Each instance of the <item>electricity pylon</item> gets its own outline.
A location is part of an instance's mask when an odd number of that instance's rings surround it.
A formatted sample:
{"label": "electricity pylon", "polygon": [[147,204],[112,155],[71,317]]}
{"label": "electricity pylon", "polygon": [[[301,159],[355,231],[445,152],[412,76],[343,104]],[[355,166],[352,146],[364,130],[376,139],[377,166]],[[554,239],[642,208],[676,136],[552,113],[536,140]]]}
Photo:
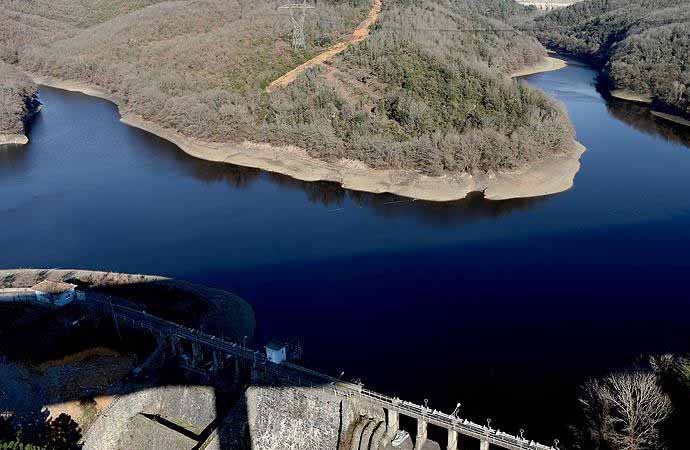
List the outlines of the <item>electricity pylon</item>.
{"label": "electricity pylon", "polygon": [[309,5],[306,0],[288,0],[288,3],[278,8],[281,9],[289,9],[291,20],[293,26],[292,41],[292,47],[295,49],[302,49],[306,48],[306,39],[304,27],[307,9],[314,9],[316,6]]}

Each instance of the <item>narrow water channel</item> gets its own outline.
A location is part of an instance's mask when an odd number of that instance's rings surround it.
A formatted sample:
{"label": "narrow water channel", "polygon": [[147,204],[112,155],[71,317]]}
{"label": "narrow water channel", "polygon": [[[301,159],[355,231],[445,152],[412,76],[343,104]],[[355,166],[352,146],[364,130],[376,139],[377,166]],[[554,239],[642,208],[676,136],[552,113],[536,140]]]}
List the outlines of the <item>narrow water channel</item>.
{"label": "narrow water channel", "polygon": [[459,401],[465,414],[480,422],[490,417],[494,427],[513,432],[525,427],[528,437],[549,442],[562,433],[575,404],[576,386],[587,378],[629,364],[644,353],[688,352],[690,299],[687,293],[687,275],[690,270],[690,132],[653,119],[645,108],[606,100],[596,91],[594,70],[576,64],[560,71],[531,76],[525,81],[555,96],[567,106],[580,140],[587,148],[573,190],[549,197],[489,203],[477,195],[460,202],[437,204],[346,191],[328,183],[304,183],[270,173],[191,159],[169,142],[119,123],[117,109],[106,101],[48,88],[40,89],[45,108],[33,124],[28,147],[0,149],[0,267],[82,268],[167,275],[232,290],[254,304],[259,325],[257,345],[276,335],[300,337],[310,366],[351,379],[359,378],[369,387],[450,412]]}

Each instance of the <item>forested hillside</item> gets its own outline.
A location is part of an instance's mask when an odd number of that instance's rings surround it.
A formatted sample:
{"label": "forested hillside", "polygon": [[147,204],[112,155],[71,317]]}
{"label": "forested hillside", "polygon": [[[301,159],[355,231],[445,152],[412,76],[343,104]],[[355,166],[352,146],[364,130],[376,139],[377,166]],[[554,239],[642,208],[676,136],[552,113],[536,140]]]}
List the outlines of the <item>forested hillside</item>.
{"label": "forested hillside", "polygon": [[0,134],[12,135],[24,133],[25,123],[33,112],[35,112],[38,106],[36,98],[36,88],[33,84],[21,71],[14,67],[0,61]]}
{"label": "forested hillside", "polygon": [[539,37],[545,45],[583,57],[589,58],[600,65],[611,88],[631,90],[641,94],[651,94],[659,105],[690,116],[690,2],[686,0],[588,0],[565,9],[554,11],[535,20]]}
{"label": "forested hillside", "polygon": [[510,169],[555,152],[560,152],[572,145],[573,133],[566,115],[558,105],[539,92],[506,79],[505,73],[540,60],[546,53],[533,39],[523,35],[479,32],[453,32],[448,30],[468,30],[505,29],[507,25],[484,14],[509,16],[517,6],[513,1],[481,1],[426,0],[389,2],[375,33],[365,42],[349,50],[320,76],[314,73],[277,95],[270,105],[266,122],[268,129],[317,153],[322,142],[328,143],[324,150],[331,152],[333,157],[352,156],[374,167],[416,168],[433,174],[449,171]]}
{"label": "forested hillside", "polygon": [[563,109],[544,95],[506,78],[506,73],[544,58],[544,50],[535,39],[519,33],[489,32],[485,30],[508,28],[504,20],[527,11],[512,0],[386,0],[377,24],[368,40],[351,48],[328,64],[310,71],[289,87],[268,95],[264,88],[274,79],[347,36],[369,12],[371,0],[319,0],[307,16],[308,50],[294,51],[289,47],[291,27],[289,17],[277,9],[280,0],[193,0],[169,2],[150,0],[100,0],[89,3],[76,0],[37,1],[0,0],[0,59],[39,74],[94,84],[115,94],[124,110],[192,137],[219,142],[258,141],[301,146],[313,156],[324,159],[354,158],[376,168],[404,168],[435,174],[450,171],[511,169],[543,156],[565,151],[572,145],[573,133]]}

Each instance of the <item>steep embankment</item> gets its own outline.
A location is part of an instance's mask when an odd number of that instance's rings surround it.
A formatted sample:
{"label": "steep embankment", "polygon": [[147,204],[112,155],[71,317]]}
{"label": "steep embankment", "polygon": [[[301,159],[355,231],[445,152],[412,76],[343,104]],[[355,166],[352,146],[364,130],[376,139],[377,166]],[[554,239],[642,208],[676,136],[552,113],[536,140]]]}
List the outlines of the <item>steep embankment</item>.
{"label": "steep embankment", "polygon": [[[534,26],[539,30],[537,36],[547,46],[588,60],[601,67],[604,80],[614,96],[623,99],[652,104],[654,108],[660,109],[663,117],[673,117],[668,114],[690,117],[690,4],[685,0],[588,0],[561,10],[555,11],[534,20]],[[681,119],[679,123],[688,122]]]}
{"label": "steep embankment", "polygon": [[39,111],[40,105],[37,99],[37,88],[28,77],[16,68],[0,61],[0,145],[12,144],[21,145],[28,143],[28,139],[24,132],[31,117]]}

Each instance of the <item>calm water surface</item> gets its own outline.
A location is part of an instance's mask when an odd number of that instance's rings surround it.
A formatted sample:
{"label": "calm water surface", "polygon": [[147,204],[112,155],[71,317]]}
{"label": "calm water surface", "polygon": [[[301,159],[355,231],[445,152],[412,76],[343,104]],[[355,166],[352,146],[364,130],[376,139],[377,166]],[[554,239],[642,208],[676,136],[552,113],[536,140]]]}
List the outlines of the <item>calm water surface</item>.
{"label": "calm water surface", "polygon": [[528,436],[548,441],[562,433],[575,400],[575,386],[587,378],[625,365],[646,352],[688,351],[690,343],[688,277],[690,266],[690,134],[651,119],[647,111],[630,104],[606,102],[596,90],[594,71],[578,65],[559,71],[533,76],[528,81],[564,102],[576,127],[579,140],[588,148],[573,190],[552,197],[488,203],[478,195],[461,202],[440,205],[345,191],[329,183],[305,183],[254,170],[204,162],[187,156],[170,143],[119,123],[116,107],[104,101],[48,88],[40,90],[45,107],[33,126],[28,147],[0,149],[0,267],[63,267],[163,274],[233,290],[253,304],[259,322],[258,345],[274,335],[301,337],[310,366],[353,379],[361,378],[369,387],[420,402],[427,397],[432,408],[451,410],[459,400],[464,412],[480,422],[491,416],[493,425],[512,431],[527,428]]}

